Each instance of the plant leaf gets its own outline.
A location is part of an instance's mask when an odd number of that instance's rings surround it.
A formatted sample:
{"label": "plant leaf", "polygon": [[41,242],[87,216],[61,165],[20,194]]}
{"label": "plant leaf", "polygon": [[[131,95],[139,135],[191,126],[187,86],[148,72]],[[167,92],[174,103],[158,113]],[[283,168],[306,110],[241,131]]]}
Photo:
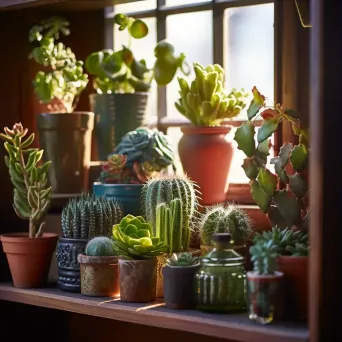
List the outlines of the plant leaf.
{"label": "plant leaf", "polygon": [[277,191],[274,197],[274,201],[281,214],[293,225],[298,225],[301,221],[301,211],[298,203],[296,199],[291,193],[286,190],[280,190],[278,191]]}
{"label": "plant leaf", "polygon": [[287,164],[293,145],[292,143],[287,142],[283,144],[284,145],[280,148],[279,155],[276,157],[271,159],[270,163],[275,165],[275,169],[276,173],[280,176],[280,175]]}
{"label": "plant leaf", "polygon": [[276,189],[278,180],[277,178],[278,177],[273,174],[267,169],[260,169],[259,172],[258,177],[257,179],[261,187],[268,195],[273,196],[274,193]]}
{"label": "plant leaf", "polygon": [[268,212],[272,197],[267,194],[261,187],[258,181],[254,180],[256,181],[250,181],[251,191],[252,196],[256,203],[263,212],[266,213]]}
{"label": "plant leaf", "polygon": [[305,145],[303,144],[299,144],[294,147],[291,153],[290,158],[291,163],[294,169],[298,172],[302,171],[307,167],[308,163],[308,151]]}
{"label": "plant leaf", "polygon": [[276,130],[278,126],[278,121],[274,119],[270,119],[272,120],[264,120],[262,125],[258,130],[257,137],[258,143],[261,143],[272,135]]}
{"label": "plant leaf", "polygon": [[290,175],[288,176],[289,180],[289,185],[291,190],[297,197],[302,198],[307,193],[308,189],[308,183],[305,177],[302,175],[298,173],[293,174],[295,175]]}
{"label": "plant leaf", "polygon": [[255,117],[258,112],[264,105],[265,97],[262,95],[260,93],[256,87],[253,87],[252,91],[253,95],[253,99],[250,104],[249,108],[247,110],[248,120],[250,120]]}
{"label": "plant leaf", "polygon": [[255,143],[254,138],[255,132],[255,128],[250,121],[247,121],[247,122],[243,124],[238,128],[237,129],[234,138],[238,145],[238,149],[242,150],[246,155],[247,157],[251,157],[254,155],[255,149]]}
{"label": "plant leaf", "polygon": [[255,155],[257,162],[257,166],[261,167],[265,167],[265,166],[267,163],[267,158],[269,155],[269,151],[272,145],[271,144],[271,140],[269,139],[264,141],[258,145],[256,150]]}
{"label": "plant leaf", "polygon": [[285,109],[284,112],[287,116],[289,116],[294,119],[300,119],[300,115],[299,114],[296,110],[292,109]]}
{"label": "plant leaf", "polygon": [[273,227],[276,226],[281,229],[284,229],[288,227],[288,223],[285,217],[284,217],[276,206],[272,205],[269,210],[268,213],[268,217]]}
{"label": "plant leaf", "polygon": [[140,19],[135,19],[131,26],[129,28],[129,32],[133,38],[138,39],[144,38],[148,33],[149,32],[148,27],[144,21]]}
{"label": "plant leaf", "polygon": [[245,158],[243,162],[242,167],[244,169],[246,176],[250,179],[255,179],[258,175],[258,168],[256,167],[252,158]]}

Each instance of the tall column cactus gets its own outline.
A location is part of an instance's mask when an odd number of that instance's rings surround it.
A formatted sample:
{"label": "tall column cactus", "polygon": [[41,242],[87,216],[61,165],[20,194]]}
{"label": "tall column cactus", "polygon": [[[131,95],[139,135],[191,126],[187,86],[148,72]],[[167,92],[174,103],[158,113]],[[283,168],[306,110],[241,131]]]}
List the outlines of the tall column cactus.
{"label": "tall column cactus", "polygon": [[14,187],[14,200],[13,207],[18,217],[25,220],[29,220],[29,238],[36,238],[41,237],[43,233],[43,228],[45,224],[42,220],[48,209],[50,204],[51,191],[51,187],[47,186],[47,173],[51,163],[52,162],[48,161],[42,165],[38,165],[43,155],[43,151],[36,148],[30,148],[35,136],[33,132],[27,139],[28,128],[23,128],[22,123],[16,123],[11,130],[7,126],[4,129],[5,134],[1,133],[0,136],[4,141],[4,146],[9,155],[5,157],[5,163],[9,170],[11,181]]}

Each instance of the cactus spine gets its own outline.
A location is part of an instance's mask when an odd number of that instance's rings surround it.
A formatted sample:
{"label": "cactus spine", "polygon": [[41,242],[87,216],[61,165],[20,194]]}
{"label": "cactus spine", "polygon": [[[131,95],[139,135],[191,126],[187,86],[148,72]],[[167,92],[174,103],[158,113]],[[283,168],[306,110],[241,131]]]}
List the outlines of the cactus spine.
{"label": "cactus spine", "polygon": [[88,243],[85,250],[86,255],[91,256],[115,256],[113,242],[110,238],[106,237],[96,237],[92,239],[88,242]]}
{"label": "cactus spine", "polygon": [[123,209],[117,202],[100,197],[95,197],[94,195],[84,194],[79,198],[75,198],[70,200],[67,205],[63,208],[61,220],[63,236],[67,238],[84,239],[90,240],[96,236],[110,236],[112,227],[116,223],[120,222],[123,216]]}
{"label": "cactus spine", "polygon": [[183,209],[183,204],[181,199],[173,199],[170,204],[162,203],[158,204],[156,211],[157,222],[156,223],[156,236],[168,246],[168,253],[176,253],[188,250],[190,238],[190,233],[189,220],[186,213]]}

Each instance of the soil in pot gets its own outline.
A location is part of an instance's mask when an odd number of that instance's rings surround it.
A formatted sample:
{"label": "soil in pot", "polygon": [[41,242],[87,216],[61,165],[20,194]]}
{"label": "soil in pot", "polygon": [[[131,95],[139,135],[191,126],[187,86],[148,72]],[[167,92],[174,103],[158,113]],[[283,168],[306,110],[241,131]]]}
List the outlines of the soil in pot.
{"label": "soil in pot", "polygon": [[80,265],[81,281],[81,291],[82,295],[90,296],[111,297],[115,297],[119,296],[118,266],[117,260],[117,256],[88,256],[84,254],[78,254],[78,261]]}
{"label": "soil in pot", "polygon": [[46,286],[52,256],[55,250],[58,238],[58,234],[48,233],[44,233],[41,238],[29,238],[27,233],[13,233],[1,235],[1,240],[4,252],[6,254],[13,281],[15,287],[22,288],[36,288]]}
{"label": "soil in pot", "polygon": [[202,200],[200,201],[202,205],[210,205],[223,202],[226,198],[226,193],[228,189],[228,179],[231,163],[233,157],[234,149],[231,138],[228,134],[231,130],[231,126],[205,127],[188,126],[182,128],[183,135],[179,142],[178,149],[181,162],[184,170],[187,175],[200,186]]}
{"label": "soil in pot", "polygon": [[154,301],[156,297],[156,293],[157,261],[155,257],[147,260],[127,260],[119,259],[119,271],[120,293],[121,300],[125,302],[147,302]]}

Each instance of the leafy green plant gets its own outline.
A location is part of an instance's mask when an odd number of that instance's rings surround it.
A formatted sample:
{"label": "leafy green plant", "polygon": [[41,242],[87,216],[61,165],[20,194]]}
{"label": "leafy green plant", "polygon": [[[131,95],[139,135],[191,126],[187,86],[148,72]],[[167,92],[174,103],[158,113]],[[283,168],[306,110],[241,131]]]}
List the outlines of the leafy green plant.
{"label": "leafy green plant", "polygon": [[230,205],[226,207],[222,205],[217,205],[207,209],[207,212],[202,217],[199,225],[202,243],[207,246],[213,245],[212,239],[214,234],[219,233],[228,233],[231,235],[234,245],[237,246],[245,245],[246,241],[252,234],[251,222],[249,217],[246,212],[234,205]]}
{"label": "leafy green plant", "polygon": [[267,241],[260,241],[256,244],[250,247],[251,260],[253,263],[254,272],[260,275],[273,275],[277,269],[277,265],[276,260],[278,256],[277,246],[272,239]]}
{"label": "leafy green plant", "polygon": [[296,243],[295,246],[287,246],[285,250],[291,254],[291,256],[308,256],[309,254],[310,246],[306,245],[308,244],[300,243]]}
{"label": "leafy green plant", "polygon": [[[308,146],[309,140],[308,130],[302,126],[298,113],[291,109],[285,109],[282,105],[266,106],[265,98],[254,86],[253,91],[253,98],[247,111],[248,121],[243,124],[236,130],[235,137],[239,149],[246,154],[242,167],[250,181],[251,193],[256,203],[263,212],[267,214],[272,225],[276,225],[281,228],[290,228],[295,227],[306,231],[308,227],[309,211],[305,198],[309,190],[307,175],[308,169],[309,150]],[[270,138],[284,120],[291,123],[293,131],[299,138],[299,144],[286,143],[281,147],[279,155],[270,160],[275,169],[275,174],[266,167],[267,159],[271,145]],[[260,115],[263,120],[262,126],[258,129],[255,142],[255,121]],[[279,183],[286,185],[284,189],[276,189]]]}
{"label": "leafy green plant", "polygon": [[163,133],[156,129],[152,130],[144,127],[140,127],[124,135],[114,152],[108,156],[108,161],[103,167],[98,181],[103,183],[140,184],[146,182],[149,178],[165,169],[174,162],[174,153],[171,143]]}
{"label": "leafy green plant", "polygon": [[194,63],[195,78],[189,85],[184,78],[178,78],[180,89],[179,93],[180,97],[175,104],[178,111],[192,122],[195,126],[216,126],[226,119],[232,118],[238,115],[247,103],[247,95],[243,89],[239,91],[234,89],[229,93],[224,90],[224,81],[225,73],[223,68],[219,64],[209,65],[205,68],[199,63]]}
{"label": "leafy green plant", "polygon": [[110,238],[106,237],[96,237],[92,239],[91,239],[88,243],[85,250],[85,254],[89,256],[114,256],[115,254],[114,249],[113,242]]}
{"label": "leafy green plant", "polygon": [[144,59],[138,60],[131,50],[131,39],[141,39],[147,36],[148,32],[148,27],[144,21],[140,19],[135,19],[119,13],[114,16],[114,21],[115,25],[119,26],[119,31],[127,30],[129,38],[128,44],[118,51],[106,50],[95,52],[88,56],[85,65],[88,72],[95,77],[94,83],[94,87],[98,93],[102,94],[111,93],[124,93],[145,92],[150,90],[152,81],[155,80],[159,86],[164,86],[170,83],[179,69],[186,75],[190,72],[186,70],[185,56],[182,52],[179,56],[175,56],[174,47],[165,40],[160,41],[154,49],[154,53],[156,60],[152,69],[148,68]]}
{"label": "leafy green plant", "polygon": [[35,91],[40,101],[46,104],[50,103],[55,99],[59,99],[59,105],[51,108],[60,111],[69,113],[73,112],[78,102],[81,93],[87,85],[88,81],[88,76],[83,71],[83,62],[76,59],[75,55],[70,48],[65,46],[62,42],[58,42],[61,35],[66,36],[70,35],[69,22],[60,17],[55,16],[48,19],[44,20],[38,25],[32,27],[29,34],[29,41],[35,45],[29,57],[33,59],[39,64],[43,66],[44,70],[38,72],[33,83]]}
{"label": "leafy green plant", "polygon": [[63,237],[67,238],[82,239],[88,240],[98,236],[111,236],[111,233],[113,225],[119,223],[123,216],[123,210],[121,205],[117,202],[113,200],[88,194],[82,194],[81,198],[76,198],[70,199],[66,206],[63,208],[61,216],[61,221]]}
{"label": "leafy green plant", "polygon": [[122,219],[120,223],[113,226],[113,231],[114,249],[117,255],[125,259],[131,260],[132,259],[148,259],[162,254],[167,251],[167,246],[156,237],[152,236],[152,228],[150,224],[146,222],[142,216],[127,215]]}
{"label": "leafy green plant", "polygon": [[27,137],[28,129],[23,127],[21,123],[15,123],[12,129],[5,127],[4,130],[5,134],[0,132],[0,136],[4,141],[4,146],[8,154],[5,158],[5,163],[8,168],[11,181],[14,187],[14,200],[13,207],[18,217],[25,220],[29,220],[29,238],[38,238],[42,236],[45,222],[42,222],[43,218],[50,206],[51,187],[47,186],[47,173],[52,161],[48,161],[41,165],[39,163],[43,155],[43,150],[31,147],[35,137],[34,132]]}
{"label": "leafy green plant", "polygon": [[166,260],[166,265],[170,267],[185,267],[194,266],[199,264],[199,258],[195,256],[194,256],[190,253],[182,252],[184,253],[178,253],[180,254],[173,253],[171,257]]}

